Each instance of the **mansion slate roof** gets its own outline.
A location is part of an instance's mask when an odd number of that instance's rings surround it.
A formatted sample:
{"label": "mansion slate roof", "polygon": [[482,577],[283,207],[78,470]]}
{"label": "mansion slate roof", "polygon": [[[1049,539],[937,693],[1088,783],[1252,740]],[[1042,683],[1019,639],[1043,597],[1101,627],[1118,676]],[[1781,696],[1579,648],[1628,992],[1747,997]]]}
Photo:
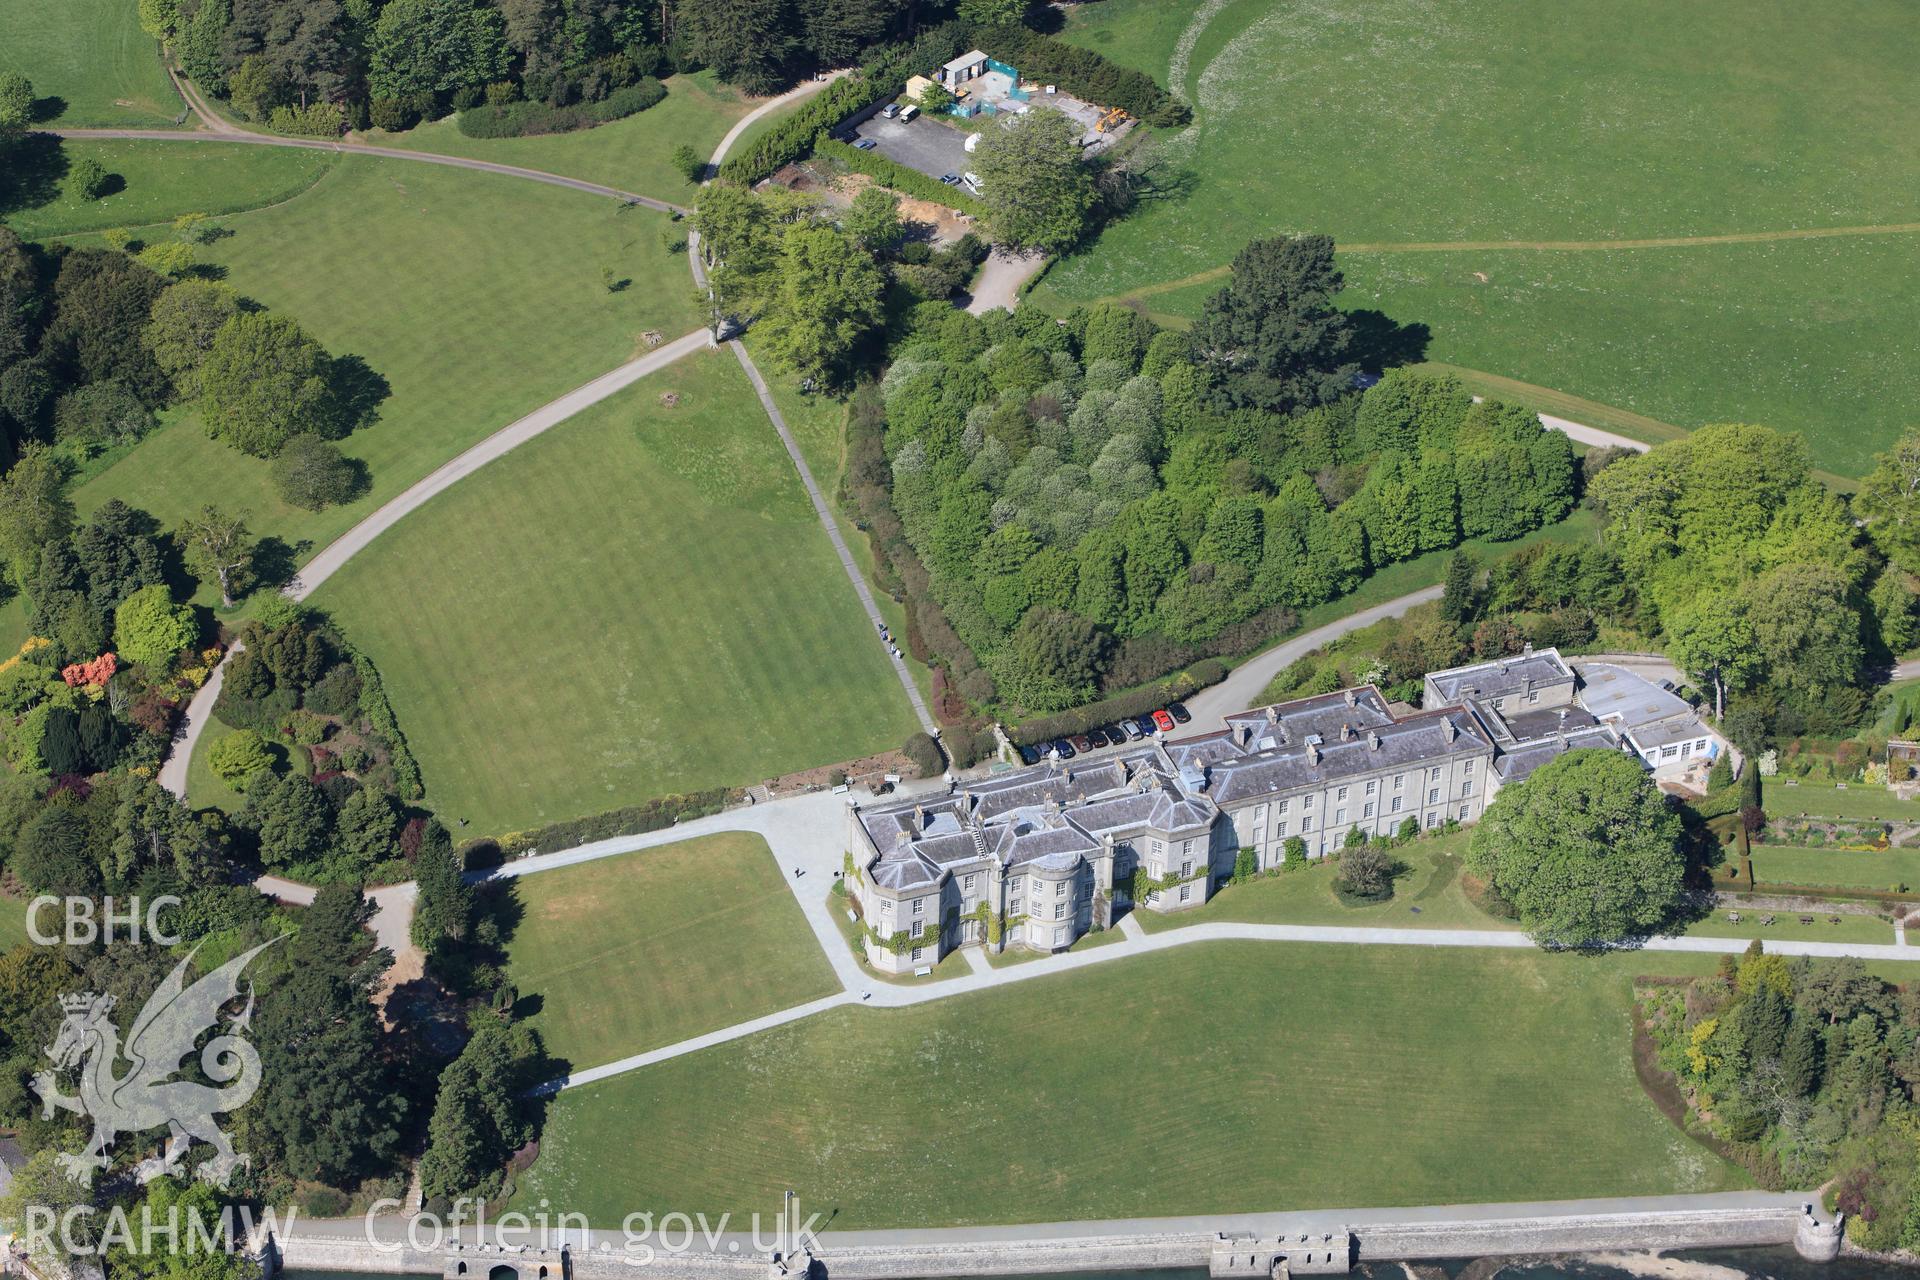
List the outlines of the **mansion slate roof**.
{"label": "mansion slate roof", "polygon": [[1184,739],[1143,743],[1086,761],[1051,761],[969,783],[945,795],[902,800],[860,809],[855,814],[878,855],[869,866],[874,883],[893,891],[936,887],[945,875],[989,866],[1069,869],[1107,846],[1150,830],[1175,839],[1204,835],[1225,806],[1396,767],[1413,767],[1460,756],[1492,754],[1494,742],[1469,711],[1455,707],[1395,718],[1375,688],[1366,687],[1227,716],[1228,729]]}
{"label": "mansion slate roof", "polygon": [[1594,724],[1559,735],[1544,736],[1505,747],[1494,764],[1503,784],[1523,781],[1534,771],[1558,756],[1574,750],[1588,748],[1620,750],[1620,740],[1610,727]]}
{"label": "mansion slate roof", "polygon": [[1575,682],[1574,674],[1556,649],[1548,648],[1426,674],[1426,682],[1446,704],[1458,704],[1469,698],[1491,699]]}

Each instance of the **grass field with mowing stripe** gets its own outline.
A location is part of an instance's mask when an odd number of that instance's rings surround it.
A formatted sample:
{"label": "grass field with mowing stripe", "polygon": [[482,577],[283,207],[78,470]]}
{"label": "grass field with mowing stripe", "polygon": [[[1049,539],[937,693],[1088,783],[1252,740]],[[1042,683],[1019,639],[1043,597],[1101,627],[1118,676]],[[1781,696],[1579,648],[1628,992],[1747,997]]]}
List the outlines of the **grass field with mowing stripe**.
{"label": "grass field with mowing stripe", "polygon": [[1771,844],[1754,844],[1752,854],[1756,877],[1763,886],[1770,881],[1806,885],[1832,885],[1887,890],[1897,883],[1920,887],[1920,848],[1890,848],[1879,852]]}
{"label": "grass field with mowing stripe", "polygon": [[1673,1129],[1640,1090],[1630,1064],[1630,983],[1635,974],[1711,972],[1713,957],[1622,955],[1595,958],[1500,952],[1212,942],[901,1010],[847,1008],[561,1095],[552,1108],[538,1161],[520,1181],[519,1204],[583,1211],[599,1226],[635,1211],[775,1212],[787,1187],[846,1229],[1710,1191],[1745,1186],[1744,1176]]}
{"label": "grass field with mowing stripe", "polygon": [[627,805],[672,791],[746,783],[899,745],[914,726],[905,698],[773,431],[730,352],[693,355],[491,464],[397,525],[315,594],[380,667],[437,811],[483,835]]}
{"label": "grass field with mowing stripe", "polygon": [[1777,777],[1763,781],[1763,806],[1770,815],[1784,817],[1806,816],[1845,820],[1920,821],[1920,801],[1903,800],[1883,786],[1856,784],[1843,788],[1827,783],[1807,781],[1796,782]]}
{"label": "grass field with mowing stripe", "polygon": [[125,140],[66,140],[60,148],[70,162],[89,155],[124,182],[122,189],[93,202],[72,198],[62,190],[55,199],[8,215],[8,224],[29,240],[123,227],[133,229],[167,223],[182,213],[232,214],[282,203],[306,193],[336,165],[337,157],[323,152],[245,144]]}
{"label": "grass field with mowing stripe", "polygon": [[[666,216],[546,185],[401,161],[348,157],[308,193],[286,204],[227,220],[234,234],[203,249],[241,293],[299,321],[337,356],[358,356],[392,388],[375,421],[341,442],[344,451],[368,465],[372,492],[354,503],[312,514],[282,503],[272,488],[267,464],[207,438],[195,412],[184,409],[117,463],[80,487],[74,496],[83,514],[116,496],[171,524],[210,501],[249,512],[253,532],[282,538],[302,561],[389,498],[454,455],[530,411],[645,351],[641,333],[651,328],[675,338],[698,324],[682,255],[669,255],[659,241]],[[603,265],[631,283],[611,293],[600,278]]]}
{"label": "grass field with mowing stripe", "polygon": [[[1678,8],[1644,0],[1609,6],[1583,0],[1549,10],[1510,0],[1388,7],[1270,0],[1123,0],[1073,9],[1065,36],[1160,77],[1195,106],[1195,125],[1159,139],[1169,163],[1191,180],[1185,197],[1150,201],[1046,276],[1033,296],[1049,307],[1142,290],[1153,313],[1191,318],[1221,281],[1209,278],[1252,236],[1315,230],[1349,246],[1470,242],[1514,245],[1440,253],[1347,253],[1348,302],[1432,327],[1430,358],[1520,380],[1678,426],[1745,420],[1806,433],[1822,469],[1854,476],[1920,413],[1920,377],[1902,344],[1915,325],[1920,199],[1920,101],[1899,90],[1920,54],[1920,33],[1898,0],[1865,0],[1819,28],[1725,0]],[[1542,246],[1904,226],[1897,234],[1577,252]]]}
{"label": "grass field with mowing stripe", "polygon": [[509,947],[508,973],[522,1000],[539,1003],[529,1022],[540,1031],[549,1052],[579,1068],[598,1065],[818,999],[841,989],[762,836],[728,832],[509,881],[524,910]]}
{"label": "grass field with mowing stripe", "polygon": [[139,26],[136,7],[130,0],[0,0],[0,71],[17,71],[27,76],[42,104],[41,124],[67,128],[92,127],[145,128],[170,127],[186,108],[162,67],[158,46]]}
{"label": "grass field with mowing stripe", "polygon": [[731,125],[753,107],[754,101],[718,81],[710,71],[668,78],[668,97],[646,111],[590,129],[555,135],[500,139],[475,139],[461,133],[453,116],[397,135],[369,130],[366,140],[382,145],[481,159],[553,172],[691,207],[696,190],[671,163],[672,152],[683,143],[705,160]]}

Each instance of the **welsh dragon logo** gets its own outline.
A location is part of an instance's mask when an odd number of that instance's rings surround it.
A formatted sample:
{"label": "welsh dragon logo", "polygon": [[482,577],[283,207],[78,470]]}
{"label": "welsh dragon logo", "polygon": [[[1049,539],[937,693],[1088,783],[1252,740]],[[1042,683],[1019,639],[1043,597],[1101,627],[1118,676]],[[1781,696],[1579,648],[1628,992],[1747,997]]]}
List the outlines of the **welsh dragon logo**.
{"label": "welsh dragon logo", "polygon": [[[60,998],[66,1015],[54,1044],[45,1049],[56,1069],[35,1074],[31,1086],[42,1100],[42,1116],[50,1119],[56,1107],[93,1119],[91,1140],[82,1154],[62,1153],[58,1162],[71,1180],[86,1185],[111,1162],[107,1154],[119,1134],[137,1134],[166,1125],[170,1135],[163,1155],[140,1162],[135,1171],[139,1184],[176,1171],[195,1138],[214,1146],[217,1155],[201,1164],[196,1175],[224,1189],[234,1170],[248,1163],[212,1118],[244,1106],[261,1084],[261,1063],[255,1048],[239,1034],[248,1027],[254,1002],[250,983],[245,1008],[230,1019],[226,1032],[213,1038],[198,1052],[201,1071],[219,1087],[173,1079],[201,1036],[217,1024],[222,1006],[239,996],[241,972],[271,941],[238,956],[188,986],[184,978],[193,953],[182,959],[142,1008],[122,1046],[111,1016],[115,997],[88,992]],[[78,1096],[61,1094],[55,1072],[79,1068]],[[122,1059],[128,1066],[122,1075],[115,1072]]]}

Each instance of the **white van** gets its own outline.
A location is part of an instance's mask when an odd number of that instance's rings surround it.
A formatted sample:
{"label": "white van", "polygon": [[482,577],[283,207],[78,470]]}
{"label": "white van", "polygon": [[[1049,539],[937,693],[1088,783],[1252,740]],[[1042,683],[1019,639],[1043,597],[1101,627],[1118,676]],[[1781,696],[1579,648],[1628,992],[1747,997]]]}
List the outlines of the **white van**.
{"label": "white van", "polygon": [[901,123],[909,122],[919,114],[919,108],[914,105],[908,105],[901,110],[900,117]]}
{"label": "white van", "polygon": [[980,190],[981,182],[977,174],[969,171],[962,174],[962,181],[977,194]]}

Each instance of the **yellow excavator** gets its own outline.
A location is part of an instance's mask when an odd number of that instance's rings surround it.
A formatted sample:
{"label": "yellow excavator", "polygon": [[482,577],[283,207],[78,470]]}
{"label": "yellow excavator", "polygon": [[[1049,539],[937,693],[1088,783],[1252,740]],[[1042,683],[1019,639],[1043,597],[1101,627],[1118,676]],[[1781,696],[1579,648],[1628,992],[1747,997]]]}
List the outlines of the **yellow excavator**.
{"label": "yellow excavator", "polygon": [[1123,109],[1115,107],[1104,113],[1096,123],[1096,128],[1100,133],[1108,132],[1120,126],[1128,118],[1126,113]]}

